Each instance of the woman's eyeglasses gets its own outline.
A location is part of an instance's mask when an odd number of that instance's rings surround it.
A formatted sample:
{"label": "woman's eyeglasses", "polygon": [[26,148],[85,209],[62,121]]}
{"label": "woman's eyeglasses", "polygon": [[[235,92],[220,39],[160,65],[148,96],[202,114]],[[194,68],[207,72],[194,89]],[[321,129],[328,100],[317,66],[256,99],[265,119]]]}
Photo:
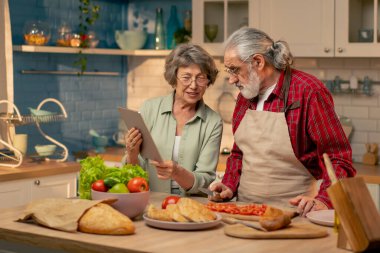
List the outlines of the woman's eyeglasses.
{"label": "woman's eyeglasses", "polygon": [[208,85],[210,81],[209,80],[208,78],[201,76],[199,76],[194,79],[193,80],[191,76],[180,76],[182,77],[177,77],[177,78],[182,84],[186,86],[190,86],[192,83],[193,82],[200,87],[204,87]]}

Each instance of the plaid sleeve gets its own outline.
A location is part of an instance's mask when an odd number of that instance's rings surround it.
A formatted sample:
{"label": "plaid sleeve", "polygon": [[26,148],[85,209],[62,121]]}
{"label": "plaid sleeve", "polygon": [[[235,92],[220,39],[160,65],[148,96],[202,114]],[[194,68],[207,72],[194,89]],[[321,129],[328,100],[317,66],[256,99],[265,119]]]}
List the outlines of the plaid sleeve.
{"label": "plaid sleeve", "polygon": [[326,204],[329,208],[333,208],[331,202],[327,194],[326,190],[331,184],[323,160],[323,153],[327,153],[332,163],[335,173],[338,178],[352,177],[356,174],[356,170],[353,168],[351,160],[352,154],[351,148],[348,140],[343,130],[338,117],[335,112],[333,101],[331,95],[323,90],[319,90],[310,94],[310,106],[308,110],[309,116],[308,128],[307,130],[317,148],[318,164],[318,173],[311,173],[318,179],[322,179],[322,183],[318,194],[316,198]]}

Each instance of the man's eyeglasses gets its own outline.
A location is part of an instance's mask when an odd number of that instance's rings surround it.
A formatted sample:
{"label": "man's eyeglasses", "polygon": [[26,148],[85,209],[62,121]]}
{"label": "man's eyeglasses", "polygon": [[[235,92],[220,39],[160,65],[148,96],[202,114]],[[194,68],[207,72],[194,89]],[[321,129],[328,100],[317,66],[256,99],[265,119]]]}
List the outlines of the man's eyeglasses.
{"label": "man's eyeglasses", "polygon": [[237,77],[241,69],[241,66],[246,63],[246,61],[253,55],[251,55],[246,58],[246,59],[242,61],[242,65],[241,63],[240,66],[225,67],[225,70],[223,70],[229,74],[229,75],[233,75],[233,76]]}
{"label": "man's eyeglasses", "polygon": [[192,82],[194,82],[200,87],[204,87],[208,85],[210,81],[209,80],[209,79],[203,76],[199,76],[194,79],[193,80],[191,76],[180,76],[182,77],[177,77],[177,78],[182,84],[186,86],[190,86]]}

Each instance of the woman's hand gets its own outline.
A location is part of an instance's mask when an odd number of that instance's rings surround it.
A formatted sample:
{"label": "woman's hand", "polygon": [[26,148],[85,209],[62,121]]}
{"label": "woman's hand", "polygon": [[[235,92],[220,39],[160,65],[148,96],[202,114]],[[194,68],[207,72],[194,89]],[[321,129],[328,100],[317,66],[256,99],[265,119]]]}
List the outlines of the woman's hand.
{"label": "woman's hand", "polygon": [[140,147],[143,141],[142,136],[139,130],[135,128],[130,128],[125,136],[126,150],[127,158],[127,162],[133,164],[138,164],[138,156],[140,151]]}
{"label": "woman's hand", "polygon": [[292,205],[297,206],[297,212],[300,216],[305,217],[308,212],[312,211],[321,210],[325,210],[329,208],[325,205],[325,204],[318,200],[311,197],[300,195],[288,201]]}
{"label": "woman's hand", "polygon": [[179,185],[181,187],[185,190],[188,190],[193,187],[195,180],[193,173],[180,166],[179,164],[174,161],[169,160],[167,161],[160,162],[151,160],[150,163],[151,164],[156,167],[157,174],[157,178],[165,180],[170,179],[176,181]]}
{"label": "woman's hand", "polygon": [[170,160],[168,161],[159,162],[155,161],[150,161],[151,164],[155,166],[157,171],[157,175],[159,179],[173,179],[174,175],[178,172],[178,164],[175,162]]}
{"label": "woman's hand", "polygon": [[216,192],[219,194],[213,194],[215,195],[211,197],[211,196],[208,197],[210,200],[218,202],[227,199],[231,199],[233,196],[233,191],[228,187],[222,183],[220,182],[214,182],[216,183],[212,183],[209,187],[210,190],[214,192]]}

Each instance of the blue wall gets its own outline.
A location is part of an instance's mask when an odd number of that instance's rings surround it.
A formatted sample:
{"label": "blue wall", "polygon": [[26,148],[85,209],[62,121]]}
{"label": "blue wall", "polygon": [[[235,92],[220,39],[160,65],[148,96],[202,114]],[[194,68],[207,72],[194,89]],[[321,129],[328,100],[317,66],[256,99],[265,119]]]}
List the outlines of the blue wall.
{"label": "blue wall", "polygon": [[[73,63],[79,57],[75,54],[58,54],[14,52],[14,73],[15,103],[23,114],[29,114],[28,107],[36,108],[43,99],[51,97],[60,100],[68,112],[68,117],[66,121],[42,125],[43,130],[68,146],[70,151],[85,150],[91,148],[89,129],[93,128],[101,134],[111,137],[118,127],[118,116],[117,107],[126,105],[126,89],[127,57],[102,55],[87,55],[88,61],[87,70],[119,72],[119,77],[95,76],[43,75],[21,74],[21,70],[75,70]],[[170,6],[174,4],[178,7],[179,18],[182,23],[184,10],[191,9],[191,0],[182,1],[178,0],[151,1],[145,0],[125,1],[121,0],[93,1],[101,7],[100,16],[96,23],[92,28],[100,40],[99,48],[117,48],[113,37],[115,29],[128,29],[128,13],[136,10],[149,21],[148,30],[152,39],[154,30],[155,12],[156,7],[163,7],[164,11],[165,25],[167,21]],[[42,20],[50,23],[52,38],[48,45],[54,46],[57,28],[64,22],[68,23],[73,31],[77,31],[79,13],[78,8],[79,0],[9,0],[11,19],[13,45],[23,45],[23,31],[26,22],[32,20]],[[29,137],[28,154],[35,153],[34,148],[36,144],[48,143],[32,124],[31,126],[16,127],[16,133],[27,133]],[[56,111],[59,109],[51,103],[47,103],[42,109]],[[151,39],[144,48],[152,48],[153,44]]]}

